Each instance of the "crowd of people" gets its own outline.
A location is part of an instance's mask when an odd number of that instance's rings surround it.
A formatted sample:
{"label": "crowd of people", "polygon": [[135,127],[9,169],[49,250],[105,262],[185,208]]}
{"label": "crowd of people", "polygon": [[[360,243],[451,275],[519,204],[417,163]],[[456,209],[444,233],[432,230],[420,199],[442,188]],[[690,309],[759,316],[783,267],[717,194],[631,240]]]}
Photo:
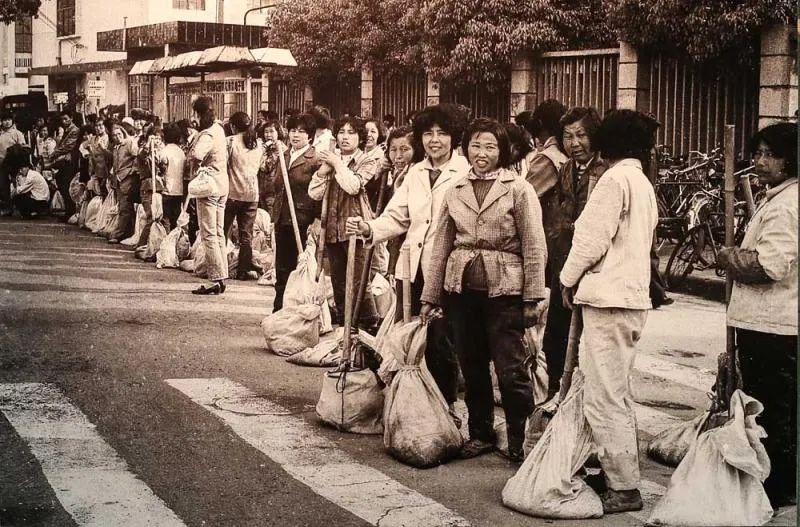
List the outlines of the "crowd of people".
{"label": "crowd of people", "polygon": [[[349,238],[358,236],[353,289],[358,292],[360,277],[382,274],[390,281],[410,280],[411,311],[428,323],[426,364],[452,411],[459,392],[459,372],[463,375],[469,435],[460,457],[473,458],[496,448],[490,363],[494,363],[507,424],[509,459],[522,461],[525,423],[535,406],[524,333],[549,305],[543,343],[549,377],[548,398],[556,396],[564,367],[572,310],[581,305],[584,323],[579,360],[585,380],[584,408],[609,489],[602,500],[606,513],[641,509],[636,423],[629,378],[649,309],[668,303],[652,257],[658,206],[648,172],[658,124],[650,115],[616,109],[601,117],[594,108],[567,108],[553,99],[517,116],[514,123],[470,117],[468,109],[454,104],[435,104],[412,114],[407,124],[346,115],[334,121],[321,106],[282,117],[264,110],[253,118],[236,111],[225,124],[216,117],[211,98],[200,96],[193,102],[195,120],[163,124],[157,119],[94,120],[80,129],[64,111],[56,128],[41,122],[27,138],[14,128],[12,115],[0,115],[0,203],[27,218],[47,213],[56,190],[64,200],[63,222],[76,213],[76,184],[82,199],[114,193],[120,217],[107,242],[116,244],[134,233],[136,202],[144,208],[146,220],[137,245],[147,244],[149,226],[159,220],[169,232],[184,209],[190,214],[189,235],[204,247],[206,283],[191,292],[203,295],[224,295],[229,272],[227,243],[235,224],[240,253],[234,279],[255,279],[266,270],[254,261],[251,245],[254,222],[260,208],[271,217],[275,286],[274,312],[282,309],[287,282],[316,224],[333,288],[335,325],[344,323]],[[773,470],[766,489],[776,507],[794,499],[796,436],[796,396],[784,396],[796,389],[797,308],[797,126],[779,123],[757,132],[750,146],[757,174],[770,188],[749,225],[742,246],[719,255],[735,282],[727,318],[736,329],[744,388],[766,404],[763,418]],[[381,320],[371,293],[362,298],[355,324],[374,335]],[[201,173],[208,179],[204,195],[187,200],[190,184]],[[164,213],[154,220],[153,205],[157,193]],[[405,261],[399,257],[403,245],[411,255]]]}

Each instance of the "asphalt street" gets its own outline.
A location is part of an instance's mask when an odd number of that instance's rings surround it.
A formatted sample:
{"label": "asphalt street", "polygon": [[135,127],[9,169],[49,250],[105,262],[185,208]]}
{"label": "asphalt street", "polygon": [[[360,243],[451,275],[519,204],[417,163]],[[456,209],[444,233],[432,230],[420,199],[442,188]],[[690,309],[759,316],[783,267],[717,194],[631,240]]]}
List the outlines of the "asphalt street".
{"label": "asphalt street", "polygon": [[[406,467],[385,454],[382,436],[342,434],[321,424],[314,411],[325,369],[299,367],[265,351],[259,321],[270,312],[274,289],[232,280],[221,297],[196,297],[189,292],[199,280],[178,270],[166,270],[135,260],[130,250],[109,244],[88,232],[47,220],[0,219],[0,526],[66,526],[73,525],[302,526],[427,525],[532,526],[549,524],[614,526],[643,525],[650,510],[668,484],[672,470],[641,456],[646,509],[640,513],[615,515],[584,522],[556,521],[531,518],[502,507],[499,493],[516,468],[497,454],[423,470]],[[657,432],[681,420],[691,419],[707,408],[718,353],[724,352],[724,305],[698,296],[675,295],[676,302],[649,315],[636,365],[634,382],[641,447]],[[771,525],[795,525],[796,509],[782,509]]]}

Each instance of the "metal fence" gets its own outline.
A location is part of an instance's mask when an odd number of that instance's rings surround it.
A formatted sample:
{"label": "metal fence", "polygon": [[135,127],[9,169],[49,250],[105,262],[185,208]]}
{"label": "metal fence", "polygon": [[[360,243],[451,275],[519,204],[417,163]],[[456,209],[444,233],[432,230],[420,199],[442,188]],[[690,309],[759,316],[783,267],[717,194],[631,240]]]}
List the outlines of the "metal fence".
{"label": "metal fence", "polygon": [[424,73],[414,74],[407,74],[383,75],[375,73],[373,80],[373,95],[372,116],[379,118],[387,114],[395,116],[397,123],[405,123],[407,118],[410,114],[423,108],[426,104],[426,77]]}
{"label": "metal fence", "polygon": [[502,122],[508,121],[510,113],[510,81],[497,86],[479,85],[468,85],[460,87],[454,87],[444,83],[440,83],[440,102],[463,104],[470,109],[472,118],[481,117],[487,117],[496,119]]}
{"label": "metal fence", "polygon": [[286,80],[276,79],[271,79],[269,86],[269,100],[268,105],[269,109],[277,112],[279,116],[283,117],[288,109],[305,110],[304,92],[304,88],[297,86]]}
{"label": "metal fence", "polygon": [[361,111],[361,82],[360,75],[356,76],[355,75],[344,79],[333,79],[319,82],[313,86],[314,92],[314,104],[325,106],[329,111],[331,116],[335,119],[346,113],[352,115],[360,115]]}
{"label": "metal fence", "polygon": [[[237,111],[247,111],[247,99],[245,79],[227,79],[206,82],[205,94],[213,99],[213,105],[217,118],[224,120]],[[172,120],[191,119],[193,112],[191,106],[193,99],[201,93],[201,84],[196,82],[169,85],[169,91],[170,116]]]}
{"label": "metal fence", "polygon": [[748,137],[756,130],[758,117],[759,78],[757,69],[746,69],[722,72],[716,69],[661,55],[650,57],[649,78],[649,112],[655,115],[661,124],[658,134],[658,142],[670,147],[674,155],[685,155],[691,150],[708,151],[723,144],[724,124],[736,124],[736,142],[737,152],[741,153]]}
{"label": "metal fence", "polygon": [[618,48],[543,53],[534,61],[534,74],[533,107],[548,99],[557,99],[567,107],[583,106],[596,108],[601,115],[616,106],[619,52]]}
{"label": "metal fence", "polygon": [[153,77],[146,75],[134,75],[128,77],[128,98],[129,108],[140,108],[153,112]]}

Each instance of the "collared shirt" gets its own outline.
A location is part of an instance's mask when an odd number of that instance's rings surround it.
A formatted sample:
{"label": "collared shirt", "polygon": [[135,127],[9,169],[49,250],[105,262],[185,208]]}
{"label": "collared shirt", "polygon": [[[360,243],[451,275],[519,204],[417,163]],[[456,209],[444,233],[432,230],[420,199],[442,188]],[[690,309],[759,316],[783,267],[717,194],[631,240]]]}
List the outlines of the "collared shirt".
{"label": "collared shirt", "polygon": [[310,148],[310,144],[307,145],[299,149],[292,149],[290,153],[290,157],[289,164],[287,168],[290,168],[294,163],[299,158]]}

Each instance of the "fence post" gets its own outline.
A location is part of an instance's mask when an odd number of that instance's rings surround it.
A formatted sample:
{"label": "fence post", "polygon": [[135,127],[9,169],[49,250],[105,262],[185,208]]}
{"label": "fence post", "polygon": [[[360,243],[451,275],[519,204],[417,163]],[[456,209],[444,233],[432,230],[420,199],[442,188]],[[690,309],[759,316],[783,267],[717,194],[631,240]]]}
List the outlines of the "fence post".
{"label": "fence post", "polygon": [[[365,65],[361,70],[361,92],[360,116],[373,116],[373,72],[371,68]],[[375,116],[374,117],[379,118],[382,116]]]}
{"label": "fence post", "polygon": [[426,76],[426,105],[434,105],[440,103],[440,84],[432,79],[430,76]]}
{"label": "fence post", "polygon": [[646,112],[649,106],[649,88],[647,84],[647,71],[649,64],[633,45],[620,41],[619,50],[617,100],[617,108],[636,110]]}
{"label": "fence post", "polygon": [[510,95],[510,114],[509,118],[512,122],[514,117],[525,110],[533,108],[534,104],[534,96],[533,92],[534,84],[534,67],[533,62],[529,56],[525,55],[518,55],[512,62],[511,70]]}
{"label": "fence post", "polygon": [[797,52],[796,47],[792,39],[792,25],[775,25],[767,27],[762,33],[761,40],[759,107],[759,129],[775,121],[785,121],[793,118],[798,108],[798,76],[794,66],[795,56]]}

